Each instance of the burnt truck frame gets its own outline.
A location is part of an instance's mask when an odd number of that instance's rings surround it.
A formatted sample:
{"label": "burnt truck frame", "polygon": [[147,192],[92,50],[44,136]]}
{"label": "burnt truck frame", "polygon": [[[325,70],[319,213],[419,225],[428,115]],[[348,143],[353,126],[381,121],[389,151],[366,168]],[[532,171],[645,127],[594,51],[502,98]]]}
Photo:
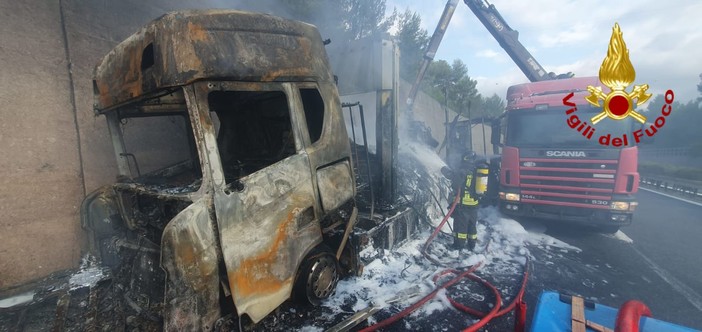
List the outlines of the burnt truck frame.
{"label": "burnt truck frame", "polygon": [[81,223],[88,233],[90,251],[129,285],[125,297],[131,306],[149,317],[162,315],[165,330],[211,330],[229,307],[257,323],[290,297],[300,297],[314,305],[331,294],[340,276],[358,273],[361,268],[352,232],[357,215],[354,197],[356,188],[349,141],[343,121],[338,93],[320,34],[314,26],[263,14],[224,10],[172,12],[156,19],[115,47],[94,69],[95,113],[106,117],[119,172],[118,181],[88,194],[81,207]]}

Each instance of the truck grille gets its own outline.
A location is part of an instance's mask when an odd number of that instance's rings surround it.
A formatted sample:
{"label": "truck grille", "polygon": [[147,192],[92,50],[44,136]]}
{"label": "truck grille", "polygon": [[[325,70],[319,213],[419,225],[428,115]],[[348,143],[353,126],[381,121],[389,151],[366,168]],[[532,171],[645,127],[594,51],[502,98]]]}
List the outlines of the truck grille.
{"label": "truck grille", "polygon": [[616,173],[618,166],[618,159],[595,159],[585,160],[581,159],[539,158],[520,158],[520,173],[521,201],[527,203],[533,203],[566,206],[608,209],[614,189]]}

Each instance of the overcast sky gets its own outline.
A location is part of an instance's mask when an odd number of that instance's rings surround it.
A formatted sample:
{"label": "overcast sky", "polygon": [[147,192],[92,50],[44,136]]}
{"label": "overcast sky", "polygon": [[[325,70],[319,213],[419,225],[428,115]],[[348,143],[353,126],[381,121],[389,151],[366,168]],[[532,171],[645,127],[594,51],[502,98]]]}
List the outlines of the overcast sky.
{"label": "overcast sky", "polygon": [[[578,1],[538,0],[522,1],[492,0],[494,4],[511,28],[519,31],[519,39],[547,71],[559,73],[572,72],[578,77],[598,75],[600,65],[605,57],[614,22],[619,23],[636,72],[635,84],[648,84],[654,95],[672,89],[675,93],[675,100],[683,102],[699,97],[696,86],[700,81],[699,75],[702,71],[702,1],[696,0],[674,1],[649,0],[629,1],[610,1],[598,0]],[[495,93],[504,98],[508,86],[528,80],[470,10],[461,0],[435,58],[447,60],[450,64],[454,59],[461,59],[468,67],[470,76],[478,81],[478,89],[485,96]],[[423,27],[432,35],[446,2],[442,0],[386,0],[389,12],[395,6],[401,13],[407,8],[421,14]]]}

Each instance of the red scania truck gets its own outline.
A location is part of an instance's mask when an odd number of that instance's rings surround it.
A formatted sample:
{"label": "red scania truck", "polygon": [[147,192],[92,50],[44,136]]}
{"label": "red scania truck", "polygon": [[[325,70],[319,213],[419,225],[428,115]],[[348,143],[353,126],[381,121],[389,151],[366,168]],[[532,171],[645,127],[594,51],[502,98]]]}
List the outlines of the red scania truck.
{"label": "red scania truck", "polygon": [[[577,222],[598,227],[601,231],[614,233],[622,226],[632,223],[632,213],[637,205],[634,196],[638,188],[639,176],[637,172],[637,147],[632,145],[635,121],[629,117],[621,120],[605,119],[591,126],[590,118],[603,110],[589,105],[584,98],[588,95],[587,86],[603,86],[597,77],[572,78],[572,73],[558,75],[546,71],[518,39],[518,32],[511,28],[493,5],[484,0],[464,0],[465,3],[493,36],[531,82],[510,87],[507,93],[507,107],[501,121],[493,127],[493,144],[502,144],[499,196],[500,209],[504,214],[515,217],[530,216],[567,222]],[[564,99],[571,93],[567,102],[575,105],[578,111],[566,113],[574,106],[565,104]],[[504,131],[505,142],[501,142],[500,128]],[[600,144],[600,138],[604,134],[604,144]]]}
{"label": "red scania truck", "polygon": [[[604,145],[600,137],[617,137],[630,136],[636,125],[631,117],[620,120],[605,119],[587,131],[579,130],[580,125],[571,127],[568,120],[575,115],[584,123],[603,109],[590,106],[584,98],[588,95],[587,86],[600,86],[598,77],[586,77],[535,82],[516,85],[509,88],[507,94],[507,105],[502,122],[504,133],[500,175],[499,204],[501,212],[509,216],[520,217],[526,216],[592,225],[605,232],[614,233],[622,226],[632,223],[632,215],[637,203],[634,196],[638,190],[639,176],[637,169],[637,147],[630,145],[617,147],[612,144]],[[566,101],[575,104],[577,111],[568,113],[573,107],[564,105]]]}

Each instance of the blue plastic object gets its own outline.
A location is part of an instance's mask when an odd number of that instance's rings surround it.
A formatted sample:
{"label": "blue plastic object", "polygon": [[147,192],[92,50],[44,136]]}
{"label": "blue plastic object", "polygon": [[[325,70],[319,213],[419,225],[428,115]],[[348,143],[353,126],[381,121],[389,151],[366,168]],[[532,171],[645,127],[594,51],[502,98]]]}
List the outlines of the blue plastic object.
{"label": "blue plastic object", "polygon": [[[565,331],[571,331],[571,309],[570,296],[563,296],[556,292],[550,291],[544,291],[540,296],[533,319],[532,319],[530,331],[534,332]],[[614,330],[615,322],[618,310],[614,308],[586,301],[585,310],[585,319]],[[642,317],[640,321],[640,332],[691,332],[700,331],[652,318],[646,317]],[[594,331],[588,327],[587,331]]]}

